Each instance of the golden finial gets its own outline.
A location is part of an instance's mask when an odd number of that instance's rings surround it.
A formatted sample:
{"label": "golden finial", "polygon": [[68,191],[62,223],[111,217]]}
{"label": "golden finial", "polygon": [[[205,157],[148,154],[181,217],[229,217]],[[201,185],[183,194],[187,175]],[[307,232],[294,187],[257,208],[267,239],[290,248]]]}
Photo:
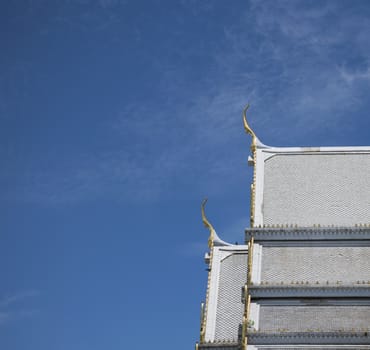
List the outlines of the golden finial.
{"label": "golden finial", "polygon": [[252,136],[252,142],[251,146],[252,150],[256,148],[257,142],[257,138],[254,132],[249,125],[247,121],[246,114],[246,113],[250,106],[248,103],[245,108],[243,110],[243,118],[244,128],[246,132]]}
{"label": "golden finial", "polygon": [[201,207],[202,219],[204,226],[208,228],[210,232],[210,235],[208,240],[208,244],[209,248],[211,248],[213,244],[213,242],[215,238],[215,234],[216,234],[215,230],[212,225],[208,220],[206,217],[205,212],[205,206],[207,202],[207,200],[209,199],[205,198],[202,203]]}

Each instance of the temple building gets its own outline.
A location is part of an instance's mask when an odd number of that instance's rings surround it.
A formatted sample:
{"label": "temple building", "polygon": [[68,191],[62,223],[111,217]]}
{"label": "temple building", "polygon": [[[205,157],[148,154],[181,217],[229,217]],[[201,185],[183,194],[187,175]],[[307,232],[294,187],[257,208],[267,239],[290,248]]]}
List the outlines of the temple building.
{"label": "temple building", "polygon": [[221,350],[232,349],[244,350],[287,349],[370,349],[370,147],[272,147],[262,144],[248,124],[246,117],[247,106],[243,114],[245,131],[252,136],[251,153],[247,163],[253,167],[253,181],[251,185],[250,214],[250,228],[245,229],[245,245],[233,245],[221,240],[205,214],[205,201],[202,205],[202,220],[211,233],[208,241],[209,249],[205,258],[209,273],[205,302],[202,306],[200,336],[195,349]]}

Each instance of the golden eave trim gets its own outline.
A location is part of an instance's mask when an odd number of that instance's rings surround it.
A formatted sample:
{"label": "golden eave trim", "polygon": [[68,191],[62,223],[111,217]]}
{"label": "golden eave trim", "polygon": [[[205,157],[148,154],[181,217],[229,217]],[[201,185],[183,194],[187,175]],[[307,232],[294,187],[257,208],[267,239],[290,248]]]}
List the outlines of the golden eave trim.
{"label": "golden eave trim", "polygon": [[244,299],[245,305],[243,317],[242,331],[241,348],[243,350],[247,350],[248,338],[247,339],[248,328],[248,324],[250,316],[251,295],[249,293],[249,288],[252,284],[251,278],[252,278],[253,253],[254,243],[254,237],[250,237],[252,238],[248,241],[248,262],[247,281],[244,287]]}
{"label": "golden eave trim", "polygon": [[247,350],[248,339],[247,338],[247,331],[249,318],[250,312],[251,296],[248,292],[248,288],[247,283],[244,288],[244,299],[245,305],[243,319],[242,328],[242,332],[241,337],[242,335],[241,344],[241,349],[243,350]]}
{"label": "golden eave trim", "polygon": [[248,286],[252,284],[252,277],[253,259],[254,241],[254,237],[251,237],[250,241],[248,243],[248,265],[247,282]]}
{"label": "golden eave trim", "polygon": [[250,209],[250,226],[254,228],[255,214],[255,208],[256,188],[256,178],[257,164],[256,166],[257,158],[257,144],[261,144],[260,143],[257,138],[256,135],[252,129],[249,125],[247,120],[246,113],[250,106],[248,103],[245,108],[243,110],[243,118],[244,128],[246,132],[252,136],[251,150],[253,159],[253,181],[251,186]]}

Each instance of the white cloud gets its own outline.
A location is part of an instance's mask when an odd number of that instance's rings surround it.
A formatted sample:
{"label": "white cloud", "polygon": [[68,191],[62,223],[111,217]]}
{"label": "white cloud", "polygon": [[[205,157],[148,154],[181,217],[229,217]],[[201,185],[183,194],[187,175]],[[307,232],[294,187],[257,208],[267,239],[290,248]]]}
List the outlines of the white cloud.
{"label": "white cloud", "polygon": [[346,83],[351,84],[352,84],[359,81],[370,81],[370,67],[367,67],[367,69],[363,71],[352,71],[352,72],[348,70],[343,67],[339,67],[338,69],[341,76]]}
{"label": "white cloud", "polygon": [[[120,139],[115,148],[90,154],[74,154],[75,159],[43,171],[31,170],[27,181],[18,195],[22,197],[26,193],[32,200],[58,202],[66,202],[105,196],[119,197],[125,200],[152,200],[161,197],[169,197],[181,190],[184,196],[198,195],[199,192],[217,195],[236,189],[237,185],[248,173],[245,163],[248,151],[249,137],[242,134],[241,111],[246,102],[251,102],[251,123],[263,142],[270,144],[271,140],[285,144],[287,135],[308,133],[313,136],[324,128],[339,129],[348,112],[361,107],[369,85],[360,83],[369,81],[370,71],[368,66],[358,71],[350,66],[354,57],[370,57],[370,49],[367,44],[370,25],[359,12],[343,12],[340,3],[326,2],[254,1],[234,24],[225,27],[215,45],[205,46],[204,52],[197,52],[191,47],[184,51],[170,40],[171,34],[166,39],[166,50],[175,52],[181,63],[195,55],[206,55],[209,62],[197,79],[189,79],[183,64],[163,62],[157,57],[152,57],[155,69],[162,72],[151,101],[126,103],[110,125],[112,138]],[[102,6],[112,6],[116,2],[103,0]]]}
{"label": "white cloud", "polygon": [[40,293],[36,290],[28,290],[26,291],[20,292],[0,299],[0,308],[4,308],[28,298],[38,296]]}
{"label": "white cloud", "polygon": [[26,291],[20,292],[0,299],[0,325],[4,325],[17,320],[22,319],[26,317],[30,317],[39,312],[37,310],[29,307],[30,303],[29,299],[39,295],[40,293],[35,290],[28,290]]}

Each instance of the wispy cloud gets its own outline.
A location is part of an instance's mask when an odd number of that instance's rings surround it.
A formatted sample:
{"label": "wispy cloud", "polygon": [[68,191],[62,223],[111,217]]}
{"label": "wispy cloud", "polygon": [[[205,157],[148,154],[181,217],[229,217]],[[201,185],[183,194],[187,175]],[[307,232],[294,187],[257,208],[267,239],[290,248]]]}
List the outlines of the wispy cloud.
{"label": "wispy cloud", "polygon": [[[364,55],[368,57],[370,52],[363,40],[363,32],[370,33],[370,23],[359,19],[358,12],[343,14],[340,4],[331,2],[318,3],[274,1],[253,1],[250,11],[244,18],[246,25],[255,28],[248,41],[246,31],[240,31],[240,23],[226,32],[232,47],[226,61],[229,67],[241,66],[245,61],[245,73],[248,78],[241,82],[245,87],[254,86],[256,98],[254,105],[258,112],[257,129],[268,125],[275,134],[287,126],[291,129],[296,124],[295,134],[302,130],[313,133],[324,126],[339,127],[341,121],[350,109],[361,104],[361,92],[347,84],[351,76],[346,76],[337,69],[338,65],[346,64],[358,56]],[[220,62],[224,61],[221,54]]]}
{"label": "wispy cloud", "polygon": [[12,295],[4,297],[0,300],[0,325],[4,325],[17,320],[32,316],[38,312],[38,310],[33,308],[32,307],[33,302],[29,300],[39,295],[39,291],[35,290],[28,290],[22,292],[16,293]]}
{"label": "wispy cloud", "polygon": [[351,71],[343,67],[339,67],[338,69],[340,73],[342,78],[349,84],[351,84],[355,83],[359,81],[365,81],[370,82],[370,66],[369,66],[364,70],[359,70]]}
{"label": "wispy cloud", "polygon": [[1,299],[0,300],[0,308],[5,308],[11,305],[22,301],[25,299],[31,298],[39,295],[40,294],[39,291],[35,290],[28,290],[26,291],[25,291],[8,296]]}
{"label": "wispy cloud", "polygon": [[[327,128],[338,131],[345,116],[368,103],[363,97],[369,91],[370,51],[367,41],[370,34],[370,22],[361,12],[361,2],[354,8],[344,10],[345,4],[339,2],[273,1],[251,1],[245,10],[224,26],[223,32],[214,37],[209,37],[185,48],[179,45],[189,27],[181,26],[164,36],[162,45],[158,42],[158,52],[166,51],[166,55],[149,52],[154,71],[160,72],[151,96],[124,101],[119,111],[101,126],[116,141],[116,146],[89,154],[76,151],[72,158],[42,171],[31,170],[18,192],[19,197],[26,195],[33,200],[56,202],[66,202],[108,196],[130,201],[171,197],[180,189],[184,196],[199,196],[199,192],[221,195],[226,191],[235,191],[247,172],[245,165],[249,140],[242,134],[241,111],[246,102],[251,102],[251,123],[266,144],[282,144],[299,142],[292,137],[287,141],[287,130],[301,138],[304,129],[308,141],[319,130]],[[117,5],[118,1],[100,0],[100,6],[107,9]],[[173,19],[174,23],[185,23],[180,15]],[[145,39],[144,33],[139,23],[135,29]],[[194,2],[183,1],[183,6],[193,8]],[[201,56],[208,64],[198,63]],[[213,7],[207,7],[201,11],[213,11]]]}

